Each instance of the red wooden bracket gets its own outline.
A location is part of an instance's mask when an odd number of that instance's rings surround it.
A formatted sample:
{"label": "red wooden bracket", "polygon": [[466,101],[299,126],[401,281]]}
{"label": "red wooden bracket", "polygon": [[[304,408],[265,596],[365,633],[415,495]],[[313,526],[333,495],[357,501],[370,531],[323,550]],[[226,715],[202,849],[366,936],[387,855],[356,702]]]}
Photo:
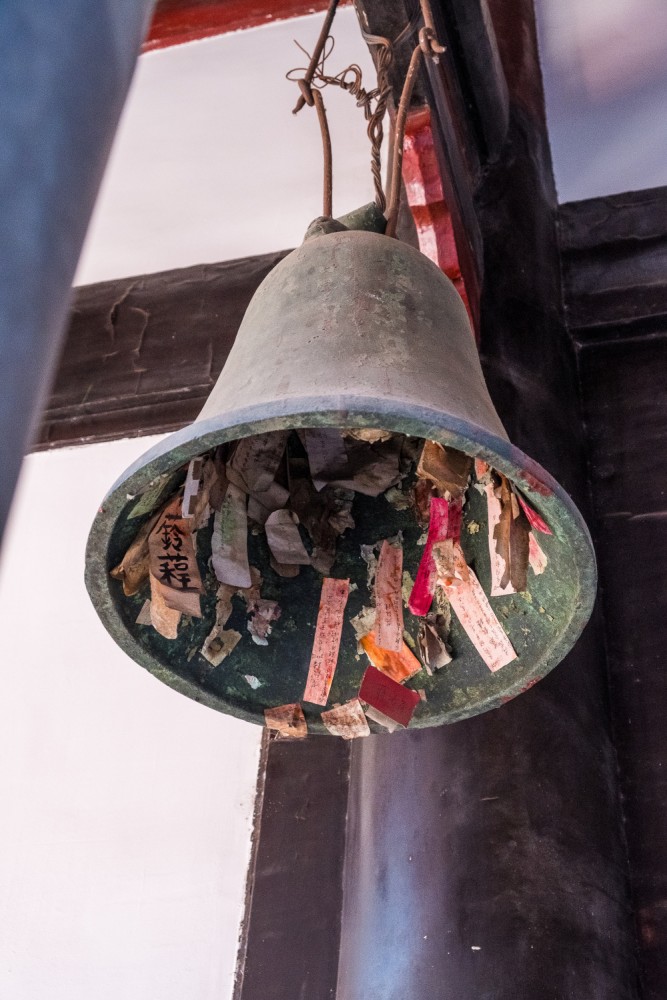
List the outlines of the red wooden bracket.
{"label": "red wooden bracket", "polygon": [[[328,0],[158,0],[147,36],[142,48],[144,52],[259,26],[273,22],[323,11],[328,7]],[[352,1],[341,0],[340,7]]]}
{"label": "red wooden bracket", "polygon": [[422,107],[411,112],[408,116],[405,137],[402,171],[408,202],[416,227],[420,250],[438,265],[454,284],[466,306],[474,331],[475,325],[461,271],[451,218],[444,196],[431,125],[431,115],[429,107]]}

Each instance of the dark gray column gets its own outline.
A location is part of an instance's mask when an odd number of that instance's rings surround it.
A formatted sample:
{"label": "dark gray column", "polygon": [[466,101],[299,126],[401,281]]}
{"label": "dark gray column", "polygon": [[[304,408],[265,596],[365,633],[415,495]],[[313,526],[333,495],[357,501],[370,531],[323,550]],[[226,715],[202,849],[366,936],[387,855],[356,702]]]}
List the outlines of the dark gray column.
{"label": "dark gray column", "polygon": [[5,0],[0,7],[0,241],[2,265],[0,269],[0,372],[3,381],[0,396],[0,529],[2,533],[23,453],[30,444],[57,354],[65,321],[71,283],[109,150],[133,71],[151,5],[150,0]]}

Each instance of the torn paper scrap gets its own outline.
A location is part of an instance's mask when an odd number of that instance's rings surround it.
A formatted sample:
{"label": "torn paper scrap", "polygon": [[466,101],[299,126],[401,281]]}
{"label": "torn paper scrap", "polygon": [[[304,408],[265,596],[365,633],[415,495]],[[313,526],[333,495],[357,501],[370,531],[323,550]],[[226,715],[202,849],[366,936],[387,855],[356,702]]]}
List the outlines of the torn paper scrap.
{"label": "torn paper scrap", "polygon": [[268,490],[274,480],[279,466],[284,454],[288,435],[288,431],[276,431],[244,438],[237,441],[233,452],[227,463],[227,477],[232,484],[247,493],[258,493]]}
{"label": "torn paper scrap", "polygon": [[442,639],[434,622],[424,620],[419,624],[418,643],[420,653],[425,667],[429,673],[442,668],[452,662],[452,658],[443,639]]}
{"label": "torn paper scrap", "polygon": [[263,686],[261,681],[253,675],[247,675],[247,674],[243,676],[245,680],[251,688],[252,690],[256,690]]}
{"label": "torn paper scrap", "polygon": [[136,624],[141,625],[148,626],[152,625],[151,616],[151,602],[148,598],[144,603],[136,619]]}
{"label": "torn paper scrap", "polygon": [[285,507],[289,499],[289,491],[278,483],[273,482],[267,490],[251,494],[248,500],[248,518],[257,524],[264,525],[270,514]]}
{"label": "torn paper scrap", "polygon": [[462,496],[467,487],[473,464],[472,459],[464,453],[452,448],[446,447],[434,441],[426,440],[423,446],[417,469],[417,477],[431,480],[441,491],[448,493],[452,499]]}
{"label": "torn paper scrap", "polygon": [[121,562],[109,572],[111,577],[122,582],[124,595],[129,597],[135,595],[148,580],[150,563],[148,539],[159,518],[159,511],[143,525],[127,550]]}
{"label": "torn paper scrap", "polygon": [[347,703],[322,713],[321,717],[322,721],[331,734],[349,740],[370,735],[370,729],[359,699],[353,699]]}
{"label": "torn paper scrap", "polygon": [[450,538],[450,511],[452,511],[452,526],[460,531],[460,504],[457,500],[450,502],[443,498],[433,497],[431,501],[428,536],[409,602],[409,608],[412,613],[421,617],[425,616],[431,608],[437,577],[437,573],[433,552],[434,544]]}
{"label": "torn paper scrap", "polygon": [[297,739],[307,737],[307,726],[303,711],[300,704],[296,703],[263,710],[264,711],[266,727],[270,730],[275,731],[280,738]]}
{"label": "torn paper scrap", "polygon": [[179,498],[175,498],[162,513],[148,539],[150,568],[151,575],[164,587],[163,599],[168,606],[187,614],[200,616],[199,595],[204,591],[198,567],[194,545],[189,522],[181,516],[181,502]]}
{"label": "torn paper scrap", "polygon": [[281,610],[276,600],[267,600],[259,598],[249,609],[250,618],[247,624],[248,631],[256,645],[268,646],[268,638],[272,630],[272,623],[280,617]]}
{"label": "torn paper scrap", "polygon": [[403,649],[403,617],[402,592],[403,549],[401,543],[395,543],[385,539],[381,545],[375,581],[376,624],[375,629],[377,645],[385,650],[397,652]]}
{"label": "torn paper scrap", "polygon": [[202,646],[201,654],[212,666],[217,667],[227,658],[237,645],[241,638],[241,634],[237,631],[232,629],[228,630],[220,629],[214,627]]}
{"label": "torn paper scrap", "polygon": [[488,520],[488,543],[491,572],[491,587],[490,592],[491,596],[503,596],[517,592],[508,578],[505,586],[501,586],[501,580],[508,575],[505,556],[499,551],[496,541],[496,531],[501,519],[501,501],[496,495],[496,487],[490,478],[484,485],[484,490],[487,502]]}
{"label": "torn paper scrap", "polygon": [[367,718],[385,728],[391,733],[395,731],[399,728],[399,724],[378,710],[369,705],[365,710],[365,714]]}
{"label": "torn paper scrap", "polygon": [[[494,672],[516,659],[517,655],[495,614],[474,572],[468,567],[468,582],[446,588],[447,595],[461,625],[489,669]],[[459,559],[465,564],[463,553],[459,548]]]}
{"label": "torn paper scrap", "polygon": [[319,492],[328,484],[343,479],[349,478],[350,470],[346,448],[342,433],[338,428],[306,428],[303,433],[303,438],[308,460],[311,476],[315,487]]}
{"label": "torn paper scrap", "polygon": [[383,442],[388,440],[394,436],[394,432],[379,429],[363,428],[346,428],[344,431],[345,436],[361,441],[372,444]]}
{"label": "torn paper scrap", "polygon": [[353,628],[358,642],[372,631],[375,625],[376,615],[376,609],[373,607],[364,606],[358,614],[349,621]]}
{"label": "torn paper scrap", "polygon": [[196,507],[196,499],[202,484],[202,478],[203,462],[202,458],[198,457],[191,460],[189,464],[184,485],[182,505],[182,516],[185,518],[193,518]]}
{"label": "torn paper scrap", "polygon": [[151,481],[127,516],[127,520],[136,518],[152,512],[158,505],[161,500],[170,480],[169,474],[164,474]]}
{"label": "torn paper scrap", "polygon": [[540,546],[532,530],[529,536],[529,563],[532,570],[535,575],[541,575],[545,570],[548,564],[548,560],[546,555]]}
{"label": "torn paper scrap", "polygon": [[359,638],[360,645],[373,665],[395,681],[401,683],[417,673],[422,669],[422,665],[410,650],[401,635],[401,646],[397,652],[380,647],[377,641],[377,636],[373,631]]}
{"label": "torn paper scrap", "polygon": [[319,705],[326,705],[338,658],[343,622],[343,615],[349,592],[349,580],[325,578],[323,582],[313,647],[306,686],[303,697],[304,701]]}
{"label": "torn paper scrap", "polygon": [[168,607],[164,600],[164,589],[152,574],[149,574],[151,592],[150,609],[151,624],[160,635],[167,639],[172,640],[177,638],[177,632],[182,612]]}
{"label": "torn paper scrap", "polygon": [[505,570],[499,582],[500,587],[504,589],[509,581],[516,592],[525,591],[527,584],[528,552],[528,535],[531,528],[512,490],[508,479],[499,472],[500,488],[496,487],[496,494],[499,498],[501,508],[499,521],[494,530],[497,553],[505,565]]}
{"label": "torn paper scrap", "polygon": [[298,518],[291,511],[283,509],[273,512],[267,519],[265,525],[266,535],[270,550],[277,563],[290,566],[301,565],[310,565],[310,557],[304,546],[298,527]]}
{"label": "torn paper scrap", "polygon": [[541,516],[530,506],[520,493],[516,493],[520,504],[526,516],[531,527],[535,530],[548,535],[552,535],[553,533]]}
{"label": "torn paper scrap", "polygon": [[252,584],[248,560],[246,494],[234,484],[229,483],[221,509],[215,513],[213,531],[211,540],[212,564],[216,576],[219,581],[238,588],[247,588]]}
{"label": "torn paper scrap", "polygon": [[365,672],[359,692],[359,699],[376,709],[400,725],[407,726],[411,719],[416,706],[421,701],[418,692],[405,687],[390,678],[372,665]]}

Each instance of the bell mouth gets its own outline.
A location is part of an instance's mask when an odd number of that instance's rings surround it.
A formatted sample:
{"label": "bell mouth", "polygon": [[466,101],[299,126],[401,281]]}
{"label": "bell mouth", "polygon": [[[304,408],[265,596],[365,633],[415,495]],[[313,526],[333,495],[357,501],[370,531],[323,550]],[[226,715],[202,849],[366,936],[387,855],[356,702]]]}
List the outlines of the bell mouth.
{"label": "bell mouth", "polygon": [[[321,715],[358,699],[366,670],[378,659],[378,650],[358,645],[364,610],[372,607],[374,594],[364,553],[376,559],[383,539],[401,539],[404,596],[407,600],[424,554],[428,533],[426,520],[417,516],[414,500],[418,453],[426,440],[476,459],[478,476],[486,463],[494,472],[497,492],[503,476],[550,534],[529,528],[544,558],[527,571],[526,590],[491,596],[492,578],[488,488],[472,474],[463,502],[460,544],[466,563],[480,583],[500,631],[517,655],[499,668],[487,665],[479,638],[489,622],[465,627],[454,609],[448,631],[440,620],[441,634],[452,662],[426,670],[423,641],[424,616],[403,608],[406,647],[420,669],[400,682],[404,690],[417,692],[408,725],[411,729],[451,723],[496,707],[530,688],[567,654],[587,622],[594,602],[596,582],[595,558],[587,528],[572,501],[546,471],[505,440],[467,423],[450,420],[442,427],[442,413],[392,401],[391,412],[376,401],[337,399],[311,405],[277,404],[271,417],[251,409],[229,416],[223,428],[219,419],[198,422],[161,442],[126,472],[102,503],[91,530],[86,554],[86,585],[101,620],[116,642],[136,661],[179,692],[214,709],[260,724],[266,724],[265,710],[301,704],[308,733],[330,733]],[[248,560],[261,578],[261,601],[276,603],[280,611],[260,645],[247,626],[254,616],[241,592],[231,597],[232,611],[223,628],[240,636],[227,656],[214,666],[201,652],[215,623],[218,581],[211,565],[213,515],[197,531],[197,562],[202,581],[201,617],[182,617],[175,640],[165,638],[145,622],[149,583],[126,597],[121,580],[110,576],[143,525],[182,488],[191,460],[253,436],[289,432],[290,450],[303,468],[309,466],[303,432],[327,428],[352,433],[379,428],[413,455],[398,483],[374,497],[355,491],[349,514],[354,523],[336,537],[336,556],[330,567],[301,564],[298,575],[285,576],[275,570],[265,528],[255,521],[248,534]],[[335,671],[324,705],[305,699],[324,577],[349,581]],[[370,731],[384,732],[393,727],[371,710]],[[301,519],[300,534],[310,556],[313,543]]]}

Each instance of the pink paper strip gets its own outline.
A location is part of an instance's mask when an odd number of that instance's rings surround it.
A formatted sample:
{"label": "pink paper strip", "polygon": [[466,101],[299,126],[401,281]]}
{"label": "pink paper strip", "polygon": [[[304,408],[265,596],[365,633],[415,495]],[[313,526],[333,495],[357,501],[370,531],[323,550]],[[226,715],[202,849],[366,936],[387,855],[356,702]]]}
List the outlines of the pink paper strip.
{"label": "pink paper strip", "polygon": [[337,663],[343,623],[343,616],[349,592],[349,580],[324,578],[323,582],[318,616],[306,687],[303,696],[303,700],[312,704],[326,705]]}
{"label": "pink paper strip", "polygon": [[[446,587],[447,595],[460,623],[489,669],[494,672],[516,659],[517,655],[495,614],[474,572],[468,567],[469,581]],[[458,558],[465,564],[463,553],[459,548]]]}
{"label": "pink paper strip", "polygon": [[403,644],[402,570],[403,564],[403,551],[401,545],[394,545],[384,539],[380,550],[375,583],[376,611],[376,625],[375,629],[377,645],[383,649],[398,652],[402,650]]}
{"label": "pink paper strip", "polygon": [[551,530],[539,514],[530,507],[520,494],[517,494],[521,506],[532,528],[542,533],[549,535],[553,534]]}
{"label": "pink paper strip", "polygon": [[410,611],[416,616],[425,616],[430,610],[437,580],[437,573],[433,553],[433,545],[449,538],[458,539],[460,534],[462,505],[461,499],[450,502],[443,498],[432,497],[430,507],[430,516],[427,540],[408,604]]}

